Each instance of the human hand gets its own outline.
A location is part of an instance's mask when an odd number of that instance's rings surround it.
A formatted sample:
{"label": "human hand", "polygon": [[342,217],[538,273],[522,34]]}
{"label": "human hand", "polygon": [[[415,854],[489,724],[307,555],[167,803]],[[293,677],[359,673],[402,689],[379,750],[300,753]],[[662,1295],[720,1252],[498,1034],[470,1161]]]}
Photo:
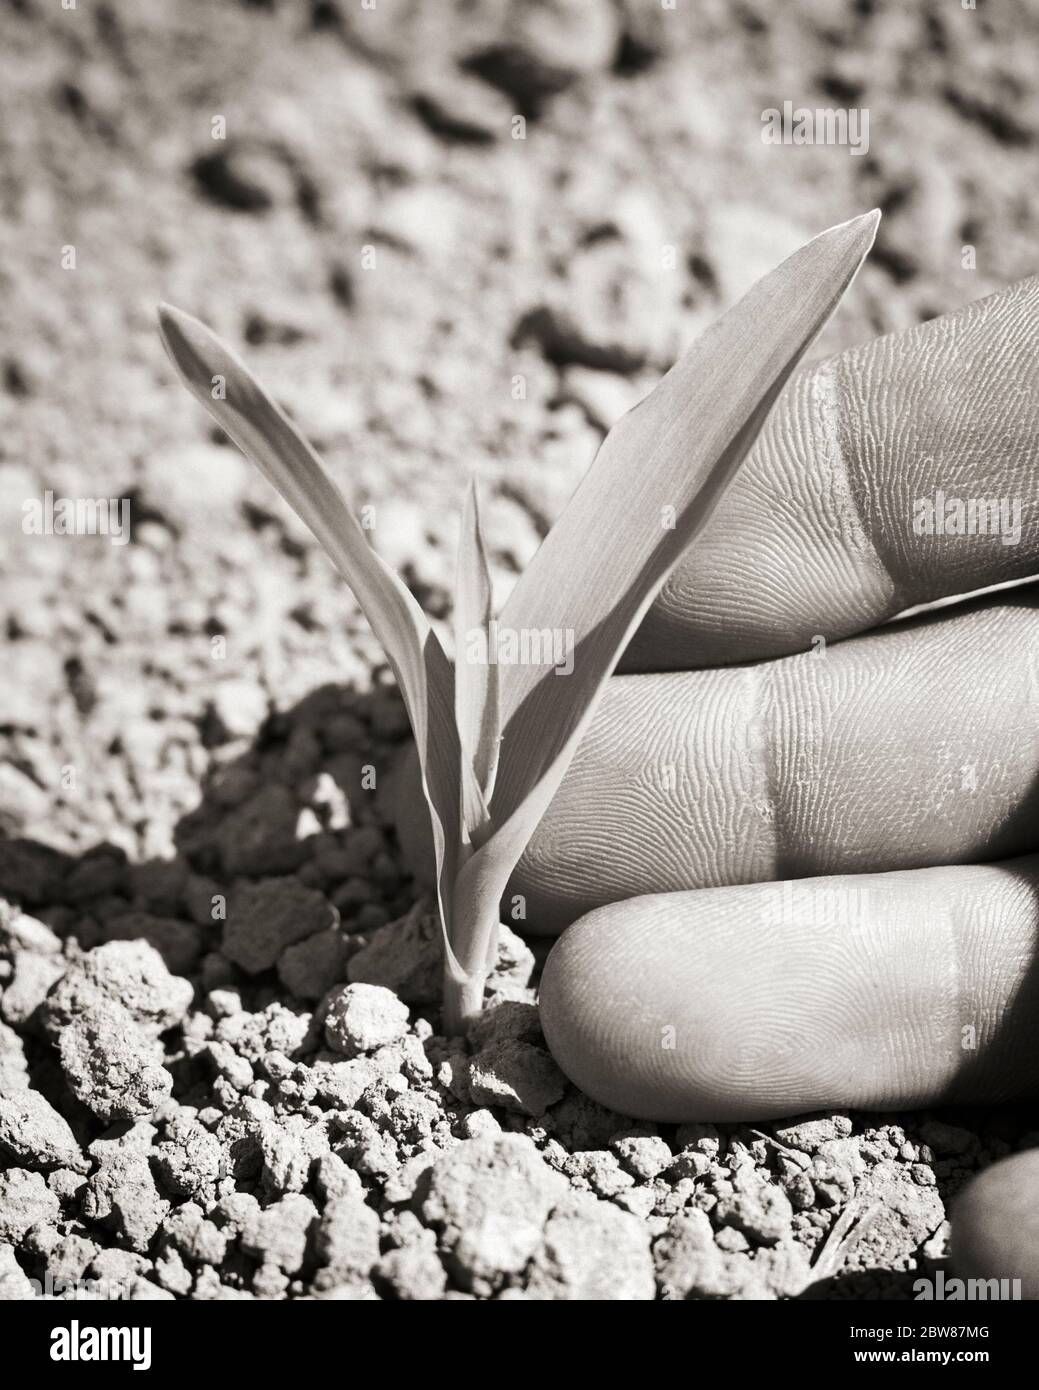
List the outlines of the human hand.
{"label": "human hand", "polygon": [[[878,629],[904,608],[1039,571],[1032,454],[1039,429],[1030,326],[1039,305],[1039,280],[1030,280],[957,313],[802,372],[788,388],[701,541],[675,574],[634,640],[623,665],[641,672],[612,679],[594,724],[514,875],[505,914],[518,899],[526,931],[556,932],[581,917],[552,952],[542,981],[542,1024],[558,1062],[585,1091],[625,1113],[666,1120],[759,1118],[829,1105],[894,1106],[1021,1093],[1039,1078],[1027,1041],[1039,989],[1030,974],[1038,918],[1039,860],[986,864],[1038,847],[1037,593],[1014,589]],[[926,534],[926,506],[963,501],[997,500],[997,534]],[[418,798],[404,793],[400,832],[413,860],[422,857]]]}

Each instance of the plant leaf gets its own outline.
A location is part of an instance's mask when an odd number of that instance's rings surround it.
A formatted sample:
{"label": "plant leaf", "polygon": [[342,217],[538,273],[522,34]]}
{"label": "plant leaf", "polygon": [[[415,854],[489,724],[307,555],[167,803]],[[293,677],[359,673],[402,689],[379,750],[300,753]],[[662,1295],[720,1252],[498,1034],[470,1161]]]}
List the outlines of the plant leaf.
{"label": "plant leaf", "polygon": [[[532,665],[511,667],[503,693],[504,744],[491,807],[495,833],[460,869],[456,890],[467,918],[497,921],[497,904],[512,870],[565,773],[622,651],[673,567],[708,517],[744,458],[787,379],[836,306],[872,245],[880,214],[875,211],[825,231],[766,276],[695,343],[646,398],[613,427],[568,505],[516,585],[501,615],[502,628],[573,631],[574,666],[570,676]],[[494,953],[494,940],[481,942],[485,963]]]}
{"label": "plant leaf", "polygon": [[457,866],[459,811],[459,743],[454,721],[454,672],[438,638],[415,599],[394,570],[373,549],[322,461],[230,348],[198,320],[164,303],[159,309],[161,335],[168,354],[187,387],[312,531],[347,581],[389,661],[403,695],[418,750],[424,791],[430,812],[437,858],[438,884],[442,922],[450,921],[451,893]]}
{"label": "plant leaf", "polygon": [[[470,481],[464,504],[459,544],[454,613],[455,649],[455,714],[463,762],[461,786],[462,826],[463,839],[478,839],[489,820],[487,805],[495,782],[500,742],[500,666],[491,656],[493,608],[491,580],[481,525],[475,475]],[[483,639],[472,643],[477,634]]]}

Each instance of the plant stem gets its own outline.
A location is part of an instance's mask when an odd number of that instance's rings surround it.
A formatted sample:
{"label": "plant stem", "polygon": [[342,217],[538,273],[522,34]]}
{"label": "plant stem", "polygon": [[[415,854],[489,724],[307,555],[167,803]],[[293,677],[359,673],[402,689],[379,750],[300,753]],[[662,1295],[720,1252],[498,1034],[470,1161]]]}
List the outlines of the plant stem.
{"label": "plant stem", "polygon": [[464,1035],[471,1023],[481,1014],[485,980],[485,973],[472,973],[464,980],[458,979],[449,969],[445,969],[443,995],[443,1026],[445,1035],[451,1037]]}

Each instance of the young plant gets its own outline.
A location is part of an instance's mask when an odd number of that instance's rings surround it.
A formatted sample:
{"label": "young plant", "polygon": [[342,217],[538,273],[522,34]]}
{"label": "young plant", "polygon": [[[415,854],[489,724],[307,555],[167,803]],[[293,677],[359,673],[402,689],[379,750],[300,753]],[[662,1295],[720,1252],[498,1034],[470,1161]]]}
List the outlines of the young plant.
{"label": "young plant", "polygon": [[[158,310],[163,341],[185,384],[313,532],[346,578],[396,674],[414,734],[436,852],[437,892],[445,944],[444,1022],[447,1033],[461,1032],[481,1008],[485,981],[495,958],[500,901],[509,878],[568,767],[616,663],[655,596],[729,484],[792,370],[835,308],[872,244],[880,214],[875,211],[834,227],[805,245],[761,281],[694,344],[647,397],[613,427],[563,513],[520,578],[495,626],[475,485],[470,484],[463,511],[454,618],[454,666],[417,603],[396,572],[372,549],[345,500],[313,450],[231,350],[199,321],[165,304]],[[543,633],[573,635],[568,675],[549,664],[504,665],[493,660],[499,633]]]}

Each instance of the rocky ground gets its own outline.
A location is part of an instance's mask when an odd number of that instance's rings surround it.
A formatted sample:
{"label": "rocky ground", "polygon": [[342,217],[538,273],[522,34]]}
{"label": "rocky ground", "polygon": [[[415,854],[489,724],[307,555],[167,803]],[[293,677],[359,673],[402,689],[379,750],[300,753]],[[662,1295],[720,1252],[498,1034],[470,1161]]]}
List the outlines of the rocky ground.
{"label": "rocky ground", "polygon": [[[0,1295],[22,1298],[52,1280],[108,1280],[138,1297],[559,1298],[912,1297],[912,1281],[944,1260],[946,1202],[977,1168],[1038,1138],[1026,1112],[797,1117],[765,1127],[645,1127],[604,1111],[564,1082],[544,1048],[534,1007],[538,944],[506,935],[491,1010],[465,1046],[436,1035],[437,934],[402,865],[384,794],[407,725],[384,663],[351,598],[290,514],[195,409],[161,356],[152,313],[161,297],[200,315],[249,354],[358,502],[376,508],[375,541],[434,615],[445,615],[459,498],[472,468],[482,479],[496,584],[504,594],[615,417],[647,390],[678,349],[767,269],[815,231],[878,203],[887,213],[877,249],[819,352],[933,316],[1036,270],[1036,5],[707,2],[453,3],[152,0],[12,0],[0,12],[0,417],[0,592],[5,642],[0,698]],[[766,147],[759,114],[784,102],[869,108],[870,149]],[[25,535],[22,504],[49,489],[57,496],[130,498],[133,540]]]}
{"label": "rocky ground", "polygon": [[[534,953],[505,928],[488,1010],[465,1043],[436,1035],[440,928],[421,902],[388,924],[386,903],[403,893],[390,834],[373,818],[353,822],[341,798],[315,799],[329,774],[299,779],[299,743],[323,743],[312,715],[253,759],[265,786],[243,764],[225,771],[202,845],[219,845],[210,876],[188,866],[201,850],[171,862],[134,865],[113,849],[72,860],[27,840],[8,842],[1,859],[5,890],[46,908],[4,908],[0,924],[0,1297],[18,1298],[76,1283],[135,1298],[487,1298],[567,1299],[912,1297],[912,1281],[944,1264],[944,1203],[979,1165],[1037,1140],[1013,1114],[957,1117],[816,1115],[759,1127],[637,1124],[598,1105],[567,1084],[544,1047],[531,981]],[[309,785],[312,800],[275,832],[268,819],[272,799],[293,806]]]}

